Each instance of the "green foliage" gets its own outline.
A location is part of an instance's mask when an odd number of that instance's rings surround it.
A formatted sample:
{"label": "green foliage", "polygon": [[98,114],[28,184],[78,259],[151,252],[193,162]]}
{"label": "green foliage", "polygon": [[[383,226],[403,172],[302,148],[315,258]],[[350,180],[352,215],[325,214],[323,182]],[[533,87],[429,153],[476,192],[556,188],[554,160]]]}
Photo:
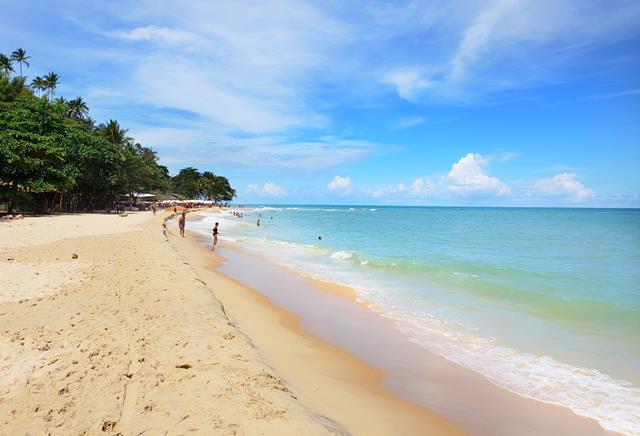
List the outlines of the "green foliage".
{"label": "green foliage", "polygon": [[66,178],[63,169],[65,154],[63,143],[63,137],[64,113],[57,108],[51,106],[46,102],[39,100],[28,100],[23,102],[5,103],[0,103],[0,179],[5,187],[9,186],[11,193],[11,209],[14,203],[17,190],[32,192],[44,192],[55,191],[57,185],[64,183]]}
{"label": "green foliage", "polygon": [[121,155],[120,164],[120,186],[134,199],[134,193],[153,190],[166,191],[169,185],[168,177],[166,167],[159,166],[157,163],[157,155],[152,149],[136,144],[127,143],[125,146]]}
{"label": "green foliage", "polygon": [[180,170],[179,174],[172,179],[173,191],[183,197],[193,199],[200,198],[217,201],[230,201],[236,196],[236,192],[230,185],[228,179],[222,176],[218,176],[208,171],[201,173],[193,167],[190,167]]}
{"label": "green foliage", "polygon": [[52,100],[55,94],[55,90],[59,83],[59,79],[60,79],[59,75],[53,72],[51,72],[42,78],[44,83],[44,88],[47,93],[49,100]]}
{"label": "green foliage", "polygon": [[236,191],[231,187],[226,177],[218,176],[206,170],[198,181],[199,192],[201,196],[209,200],[213,200],[218,202],[223,201],[231,201],[236,195]]}
{"label": "green foliage", "polygon": [[68,176],[68,182],[65,188],[72,193],[75,193],[76,199],[81,207],[86,207],[90,209],[107,205],[119,194],[119,173],[120,153],[118,149],[110,144],[103,138],[91,130],[85,123],[70,119],[66,119],[65,136],[67,151],[67,155],[65,171]]}
{"label": "green foliage", "polygon": [[33,98],[33,96],[29,89],[25,84],[25,79],[20,77],[15,77],[11,79],[7,77],[0,77],[0,102],[9,102]]}
{"label": "green foliage", "polygon": [[14,69],[12,65],[12,60],[4,54],[0,54],[0,74],[5,75],[3,76],[9,77],[10,73],[14,71]]}
{"label": "green foliage", "polygon": [[129,137],[127,135],[128,130],[121,128],[119,124],[116,120],[109,120],[109,122],[105,124],[100,124],[98,127],[98,132],[109,142],[115,146],[123,148],[133,140]]}
{"label": "green foliage", "polygon": [[88,107],[85,101],[80,97],[74,99],[67,102],[67,115],[72,118],[81,120],[85,119],[88,115],[89,111]]}
{"label": "green foliage", "polygon": [[[158,164],[156,151],[135,142],[115,119],[95,127],[95,121],[90,118],[87,103],[80,97],[68,101],[61,97],[53,100],[54,92],[61,78],[55,73],[33,79],[30,86],[26,86],[26,77],[8,77],[13,70],[12,61],[29,66],[25,50],[17,49],[10,58],[0,54],[0,203],[7,201],[10,213],[18,202],[31,210],[42,211],[54,209],[62,210],[95,209],[109,207],[120,195],[128,195],[135,201],[134,193],[151,191],[165,193],[171,189],[186,197],[229,201],[236,195],[226,178],[207,172],[201,174],[194,168],[185,168],[172,180],[166,167]],[[44,93],[48,98],[37,98]]]}
{"label": "green foliage", "polygon": [[198,170],[192,167],[188,167],[180,170],[180,171],[172,180],[173,192],[185,198],[190,198],[192,199],[198,197],[199,191],[197,183],[201,175]]}
{"label": "green foliage", "polygon": [[44,79],[40,76],[36,76],[32,81],[30,86],[35,92],[38,97],[42,94],[46,88]]}

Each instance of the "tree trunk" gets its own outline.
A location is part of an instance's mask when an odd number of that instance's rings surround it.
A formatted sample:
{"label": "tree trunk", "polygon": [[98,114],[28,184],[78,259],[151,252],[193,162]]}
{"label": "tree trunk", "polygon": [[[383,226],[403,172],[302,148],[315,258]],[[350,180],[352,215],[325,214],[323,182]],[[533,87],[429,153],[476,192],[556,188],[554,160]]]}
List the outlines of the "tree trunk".
{"label": "tree trunk", "polygon": [[63,188],[61,191],[61,192],[59,204],[59,213],[61,213],[64,211],[62,210],[63,206],[64,190]]}
{"label": "tree trunk", "polygon": [[16,200],[18,188],[17,184],[14,181],[13,186],[13,191],[11,197],[11,198],[8,209],[8,214],[12,214],[14,210],[16,204]]}

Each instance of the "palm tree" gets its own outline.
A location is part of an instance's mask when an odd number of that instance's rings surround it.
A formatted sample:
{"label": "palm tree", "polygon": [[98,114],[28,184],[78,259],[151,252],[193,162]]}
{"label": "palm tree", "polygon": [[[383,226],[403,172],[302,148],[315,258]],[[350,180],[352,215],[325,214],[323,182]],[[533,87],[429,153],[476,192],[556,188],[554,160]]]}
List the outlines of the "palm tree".
{"label": "palm tree", "polygon": [[107,124],[100,124],[98,129],[110,143],[122,148],[131,142],[132,138],[127,136],[128,129],[122,129],[117,121],[110,119]]}
{"label": "palm tree", "polygon": [[41,92],[45,90],[46,88],[44,79],[40,76],[38,76],[32,80],[31,84],[31,88],[35,90],[37,96],[39,97]]}
{"label": "palm tree", "polygon": [[44,77],[45,90],[46,90],[48,94],[48,98],[50,102],[55,94],[55,90],[59,81],[59,77],[55,72],[51,72]]}
{"label": "palm tree", "polygon": [[95,120],[91,118],[91,117],[87,115],[86,117],[82,119],[82,120],[88,128],[92,131],[96,131],[97,129],[95,124]]}
{"label": "palm tree", "polygon": [[10,72],[14,71],[12,64],[12,60],[4,54],[0,54],[0,71],[1,71],[8,76],[9,76]]}
{"label": "palm tree", "polygon": [[20,77],[23,77],[22,70],[22,66],[23,62],[27,67],[29,67],[29,63],[27,60],[31,58],[31,56],[27,56],[25,50],[21,48],[19,48],[12,53],[11,58],[14,61],[18,62],[20,67]]}
{"label": "palm tree", "polygon": [[67,115],[73,119],[84,120],[87,115],[89,110],[87,105],[85,101],[80,97],[71,100],[67,102]]}

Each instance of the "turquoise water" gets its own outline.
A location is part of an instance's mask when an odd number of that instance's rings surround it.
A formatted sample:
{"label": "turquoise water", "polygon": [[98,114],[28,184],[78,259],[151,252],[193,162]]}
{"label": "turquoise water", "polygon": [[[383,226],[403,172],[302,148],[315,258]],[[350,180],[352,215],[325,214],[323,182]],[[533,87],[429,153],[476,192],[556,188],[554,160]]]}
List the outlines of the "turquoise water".
{"label": "turquoise water", "polygon": [[[521,394],[572,408],[577,413],[598,419],[604,427],[630,434],[640,432],[640,210],[585,209],[297,206],[246,207],[244,219],[228,216],[214,218],[221,221],[221,236],[307,274],[352,286],[375,311],[395,321],[395,325],[414,341],[458,363],[479,372],[496,383]],[[200,223],[203,229],[211,224],[206,220]],[[259,216],[262,226],[255,226]]]}

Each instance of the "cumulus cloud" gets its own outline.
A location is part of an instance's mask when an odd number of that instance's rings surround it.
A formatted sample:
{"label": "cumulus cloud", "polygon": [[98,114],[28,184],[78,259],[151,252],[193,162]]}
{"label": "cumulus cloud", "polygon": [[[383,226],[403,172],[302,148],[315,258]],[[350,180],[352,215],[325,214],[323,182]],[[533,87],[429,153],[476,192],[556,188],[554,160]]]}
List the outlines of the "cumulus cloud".
{"label": "cumulus cloud", "polygon": [[250,194],[267,196],[276,197],[287,196],[287,190],[283,187],[272,182],[267,182],[261,187],[256,184],[249,184],[247,187],[246,192]]}
{"label": "cumulus cloud", "polygon": [[327,188],[332,191],[344,191],[348,189],[351,185],[351,178],[347,176],[347,177],[336,176],[328,183]]}
{"label": "cumulus cloud", "polygon": [[511,193],[511,188],[496,177],[488,175],[485,170],[490,161],[479,154],[469,153],[454,164],[447,175],[441,179],[442,182],[451,193],[466,195],[473,194],[504,195]]}
{"label": "cumulus cloud", "polygon": [[538,180],[534,185],[538,192],[544,195],[562,197],[575,201],[582,201],[590,199],[595,195],[593,190],[584,186],[584,184],[578,180],[575,173],[565,173],[556,174],[556,175],[550,178]]}
{"label": "cumulus cloud", "polygon": [[403,196],[408,198],[431,197],[448,197],[452,195],[463,196],[503,196],[511,193],[511,188],[496,177],[488,175],[486,171],[489,163],[488,159],[479,154],[469,153],[453,164],[448,174],[435,181],[427,178],[419,177],[409,184],[401,183],[367,191],[369,195],[378,198],[389,196]]}

